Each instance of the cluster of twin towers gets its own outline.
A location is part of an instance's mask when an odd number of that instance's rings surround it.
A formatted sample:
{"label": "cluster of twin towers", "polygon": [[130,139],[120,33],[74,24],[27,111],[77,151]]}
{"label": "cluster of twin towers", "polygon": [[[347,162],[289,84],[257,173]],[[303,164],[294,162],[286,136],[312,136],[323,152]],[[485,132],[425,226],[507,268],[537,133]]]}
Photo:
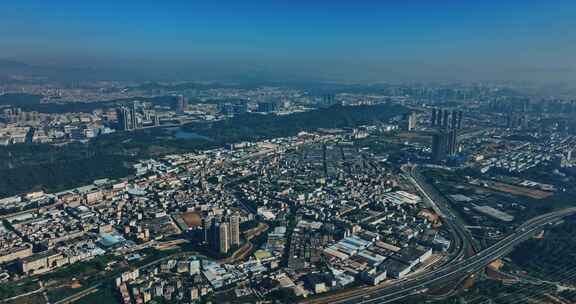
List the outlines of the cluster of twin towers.
{"label": "cluster of twin towers", "polygon": [[462,121],[463,115],[462,111],[454,110],[440,109],[432,108],[431,124],[432,128],[436,129],[436,131],[433,135],[432,140],[432,160],[435,162],[440,162],[456,155],[458,151],[458,147],[457,130],[462,129]]}
{"label": "cluster of twin towers", "polygon": [[240,219],[238,215],[234,215],[224,218],[217,218],[209,216],[203,220],[204,232],[204,243],[215,251],[224,254],[228,253],[233,248],[240,246]]}
{"label": "cluster of twin towers", "polygon": [[433,108],[432,111],[431,123],[432,127],[442,128],[447,129],[462,129],[462,122],[463,112],[458,110],[453,110],[451,111],[447,109],[441,109]]}

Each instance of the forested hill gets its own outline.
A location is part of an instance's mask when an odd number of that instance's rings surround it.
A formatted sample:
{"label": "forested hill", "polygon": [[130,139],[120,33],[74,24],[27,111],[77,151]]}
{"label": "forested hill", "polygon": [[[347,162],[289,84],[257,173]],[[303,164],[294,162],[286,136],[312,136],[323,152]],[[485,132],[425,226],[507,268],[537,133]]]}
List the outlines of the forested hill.
{"label": "forested hill", "polygon": [[301,131],[311,131],[323,128],[336,128],[355,127],[361,125],[376,124],[386,122],[392,118],[407,112],[407,108],[397,105],[382,104],[371,106],[356,106],[352,107],[338,106],[306,112],[279,116],[272,115],[250,114],[240,115],[228,120],[216,122],[212,124],[190,124],[185,127],[190,131],[199,133],[220,142],[251,141],[279,137],[283,137],[295,135]]}
{"label": "forested hill", "polygon": [[572,275],[568,275],[566,270],[576,269],[576,239],[574,236],[576,233],[576,217],[566,218],[565,222],[546,231],[543,239],[532,239],[521,244],[512,252],[511,257],[514,263],[528,272],[528,274],[545,280],[562,282],[572,284],[576,283],[576,278]]}

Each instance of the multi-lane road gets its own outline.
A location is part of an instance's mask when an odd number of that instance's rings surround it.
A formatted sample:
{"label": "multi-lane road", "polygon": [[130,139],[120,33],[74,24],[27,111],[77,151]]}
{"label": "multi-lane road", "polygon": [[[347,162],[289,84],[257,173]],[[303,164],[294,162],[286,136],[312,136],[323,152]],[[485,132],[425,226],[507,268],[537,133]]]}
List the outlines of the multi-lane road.
{"label": "multi-lane road", "polygon": [[450,282],[466,275],[480,270],[491,262],[506,255],[518,244],[530,238],[536,233],[550,224],[565,217],[576,213],[576,208],[571,208],[543,215],[539,217],[535,218],[521,226],[513,233],[490,247],[479,252],[472,256],[429,272],[423,273],[398,282],[388,286],[358,295],[333,301],[330,303],[391,303],[412,296],[420,291],[443,282]]}
{"label": "multi-lane road", "polygon": [[[441,215],[452,230],[456,238],[455,248],[451,255],[440,267],[426,271],[378,288],[368,288],[339,295],[334,295],[326,299],[329,303],[349,304],[354,303],[392,303],[421,293],[431,286],[436,286],[443,283],[448,283],[480,270],[491,262],[508,254],[515,246],[532,237],[547,226],[563,218],[576,213],[576,208],[570,208],[542,215],[532,219],[517,228],[515,232],[484,250],[476,250],[472,255],[466,256],[466,248],[473,245],[472,241],[462,225],[445,204],[434,202],[425,184],[414,175],[415,171],[411,168],[409,172],[409,177],[416,187]],[[324,303],[323,299],[319,299],[314,303]]]}
{"label": "multi-lane road", "polygon": [[464,227],[464,225],[459,218],[454,215],[446,200],[442,198],[440,194],[436,191],[434,187],[424,182],[418,171],[418,167],[414,165],[415,166],[404,166],[403,169],[407,178],[419,192],[424,199],[424,202],[429,204],[435,212],[440,216],[450,232],[451,232],[453,241],[451,254],[447,261],[448,263],[454,260],[459,260],[465,257],[470,251],[475,252],[478,250],[472,237],[468,231]]}

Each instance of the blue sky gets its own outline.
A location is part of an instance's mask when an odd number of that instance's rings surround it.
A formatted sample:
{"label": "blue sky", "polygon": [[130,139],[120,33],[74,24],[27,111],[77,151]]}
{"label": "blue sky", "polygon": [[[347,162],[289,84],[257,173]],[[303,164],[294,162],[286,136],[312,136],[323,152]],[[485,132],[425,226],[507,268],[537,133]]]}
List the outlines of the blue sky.
{"label": "blue sky", "polygon": [[228,67],[238,73],[260,69],[276,72],[346,79],[437,78],[464,79],[469,77],[488,79],[524,77],[528,78],[561,80],[573,77],[576,49],[576,1],[493,0],[473,1],[430,0],[330,1],[320,0],[298,1],[249,1],[178,1],[109,1],[7,0],[0,10],[0,57],[45,64],[67,64],[97,66],[140,66],[169,68],[203,66],[223,70]]}

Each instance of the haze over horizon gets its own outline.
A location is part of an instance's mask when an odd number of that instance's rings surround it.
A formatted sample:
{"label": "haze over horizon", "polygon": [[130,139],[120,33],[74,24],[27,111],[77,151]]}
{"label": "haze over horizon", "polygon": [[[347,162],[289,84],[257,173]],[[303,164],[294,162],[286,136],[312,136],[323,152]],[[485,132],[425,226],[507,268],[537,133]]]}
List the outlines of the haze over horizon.
{"label": "haze over horizon", "polygon": [[136,77],[171,79],[215,79],[235,77],[286,79],[316,79],[350,81],[508,80],[576,83],[576,63],[572,54],[576,51],[575,15],[576,4],[570,1],[467,1],[413,1],[406,3],[387,1],[294,1],[283,3],[279,1],[252,1],[248,3],[236,1],[216,1],[209,3],[138,1],[115,2],[106,0],[97,2],[20,0],[3,6],[0,16],[1,24],[0,58],[46,66],[69,67],[85,67],[113,71],[128,71]]}

